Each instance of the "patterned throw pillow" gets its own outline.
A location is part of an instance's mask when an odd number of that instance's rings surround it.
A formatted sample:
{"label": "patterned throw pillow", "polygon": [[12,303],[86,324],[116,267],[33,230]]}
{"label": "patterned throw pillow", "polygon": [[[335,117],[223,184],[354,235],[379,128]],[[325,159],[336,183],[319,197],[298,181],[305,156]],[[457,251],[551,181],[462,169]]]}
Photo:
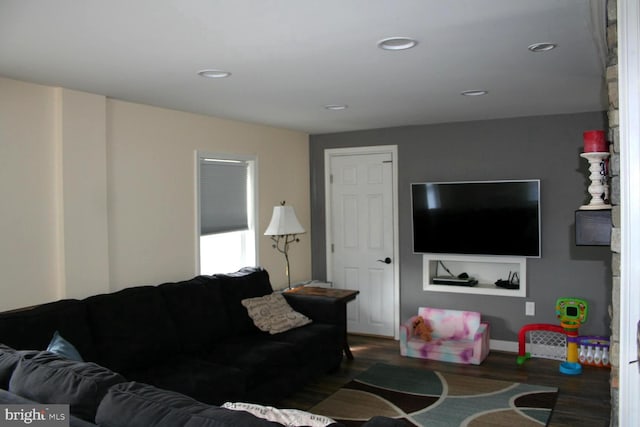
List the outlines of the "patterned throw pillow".
{"label": "patterned throw pillow", "polygon": [[288,427],[300,426],[317,427],[326,427],[336,422],[332,418],[314,414],[308,412],[292,409],[280,409],[270,406],[263,406],[255,404],[242,402],[227,402],[222,405],[222,408],[234,410],[245,411],[250,413],[257,417],[281,424]]}
{"label": "patterned throw pillow", "polygon": [[247,309],[249,315],[255,324],[260,330],[274,334],[280,333],[298,327],[303,326],[312,322],[312,320],[300,313],[293,310],[281,293],[273,293],[265,296],[245,299],[241,301],[242,305]]}

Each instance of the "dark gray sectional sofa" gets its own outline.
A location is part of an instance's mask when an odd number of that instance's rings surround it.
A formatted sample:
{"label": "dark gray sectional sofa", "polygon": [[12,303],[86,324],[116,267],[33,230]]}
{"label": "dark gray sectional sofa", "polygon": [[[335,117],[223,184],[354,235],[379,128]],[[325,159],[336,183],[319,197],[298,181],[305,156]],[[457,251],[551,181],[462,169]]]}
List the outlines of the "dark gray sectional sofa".
{"label": "dark gray sectional sofa", "polygon": [[[257,330],[240,301],[273,293],[267,272],[259,268],[247,268],[230,275],[201,276],[182,282],[128,288],[114,293],[97,295],[81,300],[66,299],[26,309],[0,313],[0,402],[71,403],[72,425],[135,426],[185,426],[274,425],[244,412],[227,410],[216,406],[228,401],[273,404],[302,386],[312,378],[338,368],[341,362],[344,345],[344,317],[333,299],[284,294],[292,308],[314,320],[311,324],[273,335]],[[78,350],[84,361],[71,361],[45,351],[56,330]],[[371,420],[371,425],[390,425],[392,419]]]}

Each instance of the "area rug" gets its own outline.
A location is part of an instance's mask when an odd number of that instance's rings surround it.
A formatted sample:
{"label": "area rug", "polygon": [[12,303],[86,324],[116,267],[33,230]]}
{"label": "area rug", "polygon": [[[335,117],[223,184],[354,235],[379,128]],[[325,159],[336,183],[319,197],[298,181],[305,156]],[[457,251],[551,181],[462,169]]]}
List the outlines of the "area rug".
{"label": "area rug", "polygon": [[348,426],[359,426],[377,414],[402,420],[409,426],[450,427],[466,426],[470,427],[489,426],[522,427],[547,425],[558,394],[557,388],[479,378],[433,371],[425,369],[376,364],[332,395],[312,408],[310,412],[327,416]]}

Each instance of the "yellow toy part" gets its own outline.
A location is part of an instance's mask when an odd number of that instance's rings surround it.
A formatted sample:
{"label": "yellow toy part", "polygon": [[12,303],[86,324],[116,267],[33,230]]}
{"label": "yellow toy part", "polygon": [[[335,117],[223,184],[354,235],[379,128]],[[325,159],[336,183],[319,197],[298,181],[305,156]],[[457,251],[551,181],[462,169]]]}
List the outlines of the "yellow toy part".
{"label": "yellow toy part", "polygon": [[585,300],[577,298],[559,298],[556,302],[556,316],[560,319],[561,323],[565,323],[569,324],[576,323],[579,325],[586,322],[588,313],[588,304]]}
{"label": "yellow toy part", "polygon": [[560,320],[561,325],[564,329],[567,336],[567,361],[561,364],[559,372],[570,375],[576,375],[582,372],[581,366],[578,362],[578,330],[582,324],[586,322],[588,313],[588,304],[585,300],[577,298],[559,298],[556,302],[556,315]]}

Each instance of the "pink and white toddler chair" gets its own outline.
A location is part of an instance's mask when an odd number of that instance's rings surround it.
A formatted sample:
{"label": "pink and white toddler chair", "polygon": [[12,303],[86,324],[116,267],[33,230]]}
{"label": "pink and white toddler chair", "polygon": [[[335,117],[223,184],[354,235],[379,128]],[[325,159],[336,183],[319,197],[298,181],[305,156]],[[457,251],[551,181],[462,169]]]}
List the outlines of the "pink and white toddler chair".
{"label": "pink and white toddler chair", "polygon": [[[406,322],[400,326],[400,349],[401,355],[411,357],[444,361],[449,362],[479,365],[488,355],[490,348],[489,324],[481,321],[481,316],[479,312],[420,307],[417,316],[413,316]],[[422,317],[427,325],[432,328],[432,341],[426,341],[413,334],[413,322],[418,316]]]}

